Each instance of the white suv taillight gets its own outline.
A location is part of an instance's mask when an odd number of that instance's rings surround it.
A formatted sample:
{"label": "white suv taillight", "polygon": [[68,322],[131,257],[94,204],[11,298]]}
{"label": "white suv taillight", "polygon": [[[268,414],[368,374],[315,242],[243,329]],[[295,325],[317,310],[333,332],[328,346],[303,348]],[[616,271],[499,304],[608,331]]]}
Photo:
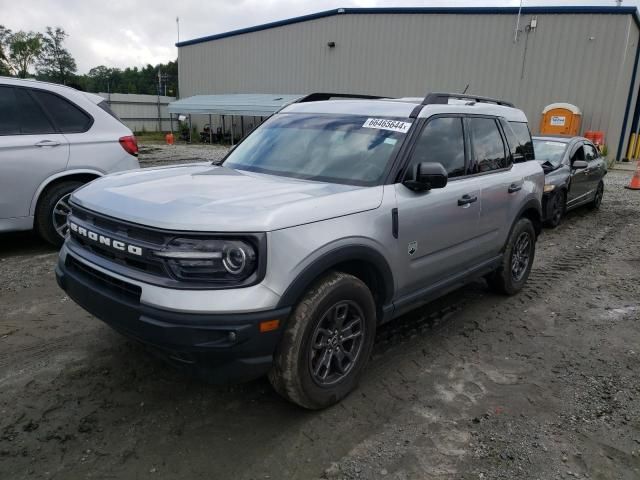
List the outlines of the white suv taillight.
{"label": "white suv taillight", "polygon": [[129,136],[120,137],[119,142],[120,144],[126,152],[134,156],[138,157],[138,146],[136,137],[133,135]]}

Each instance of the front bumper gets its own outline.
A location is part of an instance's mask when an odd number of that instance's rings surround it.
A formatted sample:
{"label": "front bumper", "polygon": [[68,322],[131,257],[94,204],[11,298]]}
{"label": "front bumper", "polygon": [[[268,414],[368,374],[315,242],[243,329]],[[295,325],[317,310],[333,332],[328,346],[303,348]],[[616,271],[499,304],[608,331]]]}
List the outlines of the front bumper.
{"label": "front bumper", "polygon": [[[56,278],[59,285],[75,302],[122,334],[146,344],[172,364],[209,381],[218,383],[244,381],[259,377],[268,372],[290,308],[247,313],[230,314],[186,313],[167,310],[140,303],[140,287],[110,276],[75,257],[69,254],[61,256],[56,269]],[[280,329],[261,333],[259,325],[262,321],[280,319]]]}

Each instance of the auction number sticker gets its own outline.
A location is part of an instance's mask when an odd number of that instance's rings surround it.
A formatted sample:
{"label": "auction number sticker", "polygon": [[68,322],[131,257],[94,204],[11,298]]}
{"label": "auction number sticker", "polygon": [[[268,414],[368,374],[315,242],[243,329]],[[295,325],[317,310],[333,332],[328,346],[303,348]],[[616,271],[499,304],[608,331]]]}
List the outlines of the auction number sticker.
{"label": "auction number sticker", "polygon": [[363,125],[364,128],[369,128],[385,130],[393,131],[402,133],[406,133],[412,124],[411,122],[406,122],[393,120],[372,118],[368,118]]}

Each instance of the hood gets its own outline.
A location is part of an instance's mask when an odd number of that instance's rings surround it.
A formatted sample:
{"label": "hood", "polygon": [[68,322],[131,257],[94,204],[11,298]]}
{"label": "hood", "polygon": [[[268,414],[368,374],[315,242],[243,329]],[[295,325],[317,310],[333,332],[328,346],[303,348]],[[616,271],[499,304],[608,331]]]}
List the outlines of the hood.
{"label": "hood", "polygon": [[202,164],[138,170],[110,175],[94,181],[73,193],[72,202],[95,212],[135,223],[164,229],[221,232],[264,232],[309,223],[377,208],[382,202],[382,187],[362,187],[302,180],[255,173]]}

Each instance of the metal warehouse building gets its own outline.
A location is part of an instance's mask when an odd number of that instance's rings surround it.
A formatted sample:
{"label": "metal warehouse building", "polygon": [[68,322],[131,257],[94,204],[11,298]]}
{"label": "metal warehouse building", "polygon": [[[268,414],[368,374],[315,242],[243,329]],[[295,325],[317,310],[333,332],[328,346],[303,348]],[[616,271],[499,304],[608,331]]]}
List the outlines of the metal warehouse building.
{"label": "metal warehouse building", "polygon": [[470,93],[501,98],[513,102],[525,111],[535,134],[543,107],[553,102],[567,102],[579,106],[583,111],[582,130],[604,130],[610,154],[619,159],[625,155],[631,133],[637,130],[640,113],[638,66],[640,23],[636,9],[627,7],[524,7],[519,17],[517,8],[342,8],[178,43],[180,96],[184,98],[198,94],[255,93],[302,94],[312,92],[358,93],[391,96],[422,96],[431,91],[463,91],[468,84]]}

